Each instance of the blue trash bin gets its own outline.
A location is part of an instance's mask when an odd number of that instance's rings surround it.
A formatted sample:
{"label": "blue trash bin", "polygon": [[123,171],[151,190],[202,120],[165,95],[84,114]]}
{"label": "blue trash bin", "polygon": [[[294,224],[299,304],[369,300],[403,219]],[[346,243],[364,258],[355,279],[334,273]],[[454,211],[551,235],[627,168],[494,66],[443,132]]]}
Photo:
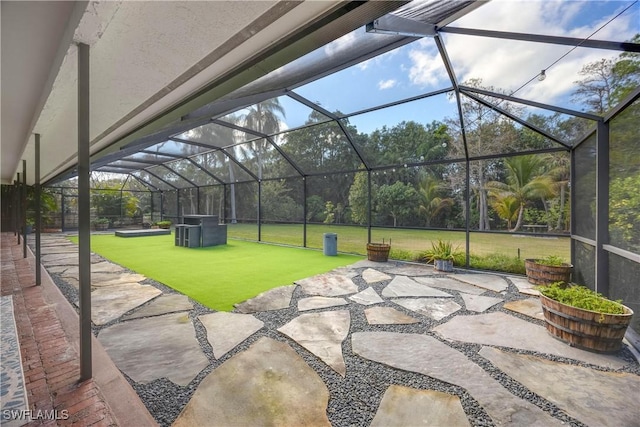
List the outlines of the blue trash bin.
{"label": "blue trash bin", "polygon": [[325,256],[337,256],[337,233],[324,233],[323,238],[324,236],[323,245],[323,252]]}

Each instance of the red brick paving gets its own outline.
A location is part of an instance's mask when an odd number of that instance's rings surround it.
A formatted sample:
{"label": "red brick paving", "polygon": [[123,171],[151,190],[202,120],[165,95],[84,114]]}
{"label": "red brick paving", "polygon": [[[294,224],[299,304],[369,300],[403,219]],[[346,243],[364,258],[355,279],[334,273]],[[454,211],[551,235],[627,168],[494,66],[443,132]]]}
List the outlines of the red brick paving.
{"label": "red brick paving", "polygon": [[54,409],[60,418],[56,420],[40,419],[29,422],[26,426],[117,426],[115,419],[99,388],[92,379],[79,383],[79,357],[67,338],[53,306],[45,300],[41,287],[35,285],[35,261],[33,257],[23,258],[23,246],[17,244],[17,238],[11,233],[2,233],[1,242],[1,278],[0,292],[2,296],[13,295],[14,311],[22,356],[22,361],[30,410],[35,414],[39,412],[47,419]]}

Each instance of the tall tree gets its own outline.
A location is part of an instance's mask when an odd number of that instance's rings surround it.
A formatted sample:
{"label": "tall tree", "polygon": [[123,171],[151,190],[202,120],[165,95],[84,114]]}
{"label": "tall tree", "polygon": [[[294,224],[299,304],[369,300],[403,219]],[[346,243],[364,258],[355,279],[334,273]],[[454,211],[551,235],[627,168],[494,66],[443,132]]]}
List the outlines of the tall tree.
{"label": "tall tree", "polygon": [[443,197],[446,187],[443,181],[428,173],[421,180],[418,187],[418,192],[422,200],[419,207],[419,211],[426,217],[426,226],[431,226],[436,218],[442,213],[450,209],[454,202],[452,198]]}
{"label": "tall tree", "polygon": [[505,198],[503,197],[511,196],[515,199],[519,206],[517,221],[514,227],[511,231],[518,231],[522,225],[524,209],[527,203],[532,200],[553,194],[553,182],[548,176],[544,175],[544,166],[545,162],[544,157],[535,155],[525,155],[508,158],[503,162],[507,170],[506,182],[493,181],[487,184],[487,188],[498,197]]}
{"label": "tall tree", "polygon": [[[282,119],[286,118],[285,111],[277,98],[273,98],[268,100],[255,104],[247,108],[247,112],[242,117],[242,122],[245,127],[266,135],[272,135],[280,132],[280,124]],[[254,157],[257,164],[257,175],[259,179],[263,179],[263,170],[266,154],[270,143],[264,139],[258,139],[247,145],[246,147]]]}
{"label": "tall tree", "polygon": [[[520,135],[512,121],[494,110],[483,105],[472,99],[462,96],[461,102],[468,154],[472,156],[507,153],[517,150],[521,145]],[[469,197],[474,197],[478,213],[478,230],[487,230],[491,228],[489,213],[489,200],[487,183],[498,178],[498,160],[487,159],[470,162],[470,182]],[[465,187],[466,180],[464,168],[456,168],[457,175],[450,175],[452,190]],[[450,145],[450,156],[457,158],[464,158],[466,154],[462,140]],[[519,112],[518,108],[511,103],[501,101],[491,97],[483,96],[486,101],[496,104],[500,103],[500,107],[513,113]],[[470,79],[465,85],[484,89],[494,92],[501,92],[492,86],[484,87],[480,79]],[[446,120],[450,128],[455,131],[455,135],[462,135],[460,121],[458,117]]]}
{"label": "tall tree", "polygon": [[[603,114],[618,103],[633,90],[640,85],[640,54],[631,52],[625,52],[614,58],[603,58],[598,61],[592,62],[583,66],[579,73],[583,78],[574,82],[578,86],[572,96],[572,101],[582,103],[588,110],[596,113]],[[640,43],[640,34],[636,34],[630,42]]]}
{"label": "tall tree", "polygon": [[413,186],[401,182],[397,182],[392,185],[382,185],[377,192],[376,203],[378,213],[382,215],[387,215],[391,217],[393,221],[393,228],[407,220],[416,212],[416,207],[419,197],[417,192]]}

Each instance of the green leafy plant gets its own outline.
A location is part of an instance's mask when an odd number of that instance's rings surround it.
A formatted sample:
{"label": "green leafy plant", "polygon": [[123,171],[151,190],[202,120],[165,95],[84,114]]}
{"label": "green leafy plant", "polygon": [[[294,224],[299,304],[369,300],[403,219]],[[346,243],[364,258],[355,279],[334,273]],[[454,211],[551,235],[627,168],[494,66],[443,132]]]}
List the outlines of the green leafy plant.
{"label": "green leafy plant", "polygon": [[461,253],[458,246],[453,246],[452,241],[444,241],[439,238],[436,242],[432,242],[432,247],[421,254],[421,258],[427,262],[431,262],[435,260],[449,260],[453,261],[456,257],[460,256]]}
{"label": "green leafy plant", "polygon": [[550,285],[536,287],[537,290],[546,297],[567,305],[604,314],[624,314],[624,310],[621,300],[612,301],[598,293],[591,290],[584,286],[572,284],[567,286],[562,282],[556,282]]}
{"label": "green leafy plant", "polygon": [[564,259],[558,256],[553,255],[549,255],[542,258],[536,259],[535,262],[542,265],[559,267],[567,264],[564,260]]}
{"label": "green leafy plant", "polygon": [[91,222],[95,225],[104,224],[109,224],[110,220],[107,218],[102,217],[94,220]]}
{"label": "green leafy plant", "polygon": [[157,221],[156,224],[159,228],[167,229],[170,228],[170,227],[172,223],[170,220],[164,220],[162,221]]}

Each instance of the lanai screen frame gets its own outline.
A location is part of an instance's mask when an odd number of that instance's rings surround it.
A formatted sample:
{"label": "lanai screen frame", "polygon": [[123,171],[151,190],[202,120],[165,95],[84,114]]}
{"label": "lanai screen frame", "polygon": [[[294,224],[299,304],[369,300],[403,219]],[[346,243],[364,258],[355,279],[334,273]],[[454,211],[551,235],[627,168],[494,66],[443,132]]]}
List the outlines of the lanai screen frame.
{"label": "lanai screen frame", "polygon": [[[556,44],[600,48],[631,52],[640,52],[639,44],[588,40],[449,27],[445,24],[456,18],[455,14],[472,2],[456,2],[455,7],[442,13],[436,21],[445,25],[427,24],[431,22],[414,9],[407,8],[393,15],[402,18],[411,17],[414,21],[396,20],[391,23],[399,26],[390,30],[397,33],[379,44],[367,45],[358,56],[343,56],[341,62],[315,66],[301,71],[302,76],[286,75],[280,86],[275,81],[256,81],[185,117],[185,121],[148,137],[141,138],[123,147],[120,152],[102,157],[93,163],[94,170],[109,172],[130,172],[139,169],[114,166],[114,162],[162,142],[173,140],[187,130],[209,123],[220,123],[219,119],[229,113],[277,96],[289,96],[339,124],[341,119],[403,103],[451,92],[459,99],[461,95],[467,96],[558,143],[559,147],[542,150],[476,157],[467,155],[459,160],[468,164],[475,159],[500,158],[525,154],[561,151],[570,152],[572,161],[572,186],[576,167],[576,152],[591,135],[595,135],[597,150],[597,232],[595,240],[574,233],[578,223],[573,208],[571,225],[572,257],[575,265],[575,244],[579,242],[596,248],[595,279],[592,287],[605,294],[609,294],[607,253],[614,253],[636,264],[640,263],[637,254],[609,245],[606,223],[607,217],[608,159],[604,154],[608,145],[610,121],[639,98],[638,90],[611,112],[602,116],[545,104],[470,87],[459,84],[439,33],[454,33]],[[451,81],[451,86],[415,97],[340,116],[335,115],[296,93],[295,88],[321,76],[327,75],[418,39],[404,34],[406,24],[416,24],[409,29],[415,35],[433,35]],[[487,96],[583,118],[594,122],[595,130],[583,140],[574,145],[566,141],[559,141],[532,125],[485,101],[481,96]],[[222,147],[216,149],[242,169],[251,179],[237,182],[254,182],[260,187],[262,182],[276,178],[262,179],[246,168]],[[301,179],[328,173],[305,173],[291,160],[287,158]],[[231,184],[196,164],[206,174],[226,189]],[[369,165],[363,160],[364,170],[369,174],[374,171],[403,166],[395,165],[376,167]],[[163,193],[161,188],[132,174],[152,191]],[[413,163],[408,166],[425,166],[451,162],[447,160]],[[469,266],[469,236],[471,231],[468,219],[465,230],[467,238],[466,253]],[[191,162],[189,157],[178,157],[171,153],[164,153],[173,160],[180,158]],[[258,230],[261,226],[260,209],[261,199],[258,197]],[[153,166],[160,165],[171,170],[170,163],[157,161]],[[187,180],[198,193],[203,186]],[[178,191],[180,187],[158,178],[174,190]],[[373,226],[370,220],[367,226],[369,242]],[[304,215],[304,246],[306,246],[306,215]],[[345,131],[347,139],[357,153],[356,146]],[[194,141],[189,141],[189,145],[196,147],[204,146]],[[469,215],[469,198],[467,193],[467,218]],[[254,135],[268,139],[270,135]],[[355,172],[351,171],[339,171],[334,173]],[[276,143],[270,142],[277,150]],[[239,129],[249,133],[248,129]]]}

